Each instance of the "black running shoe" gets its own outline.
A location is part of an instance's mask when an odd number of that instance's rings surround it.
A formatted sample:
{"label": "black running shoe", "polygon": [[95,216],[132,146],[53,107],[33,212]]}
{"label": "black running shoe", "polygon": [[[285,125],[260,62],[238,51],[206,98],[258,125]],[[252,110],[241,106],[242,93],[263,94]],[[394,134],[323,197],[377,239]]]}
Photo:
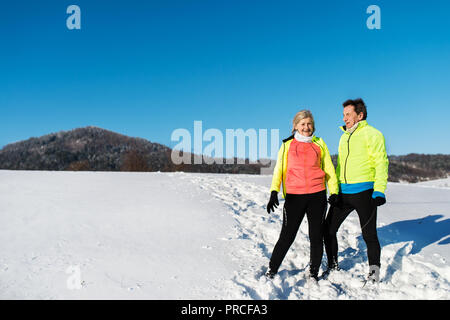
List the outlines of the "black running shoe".
{"label": "black running shoe", "polygon": [[330,273],[332,271],[339,271],[340,269],[337,259],[334,259],[331,263],[329,262],[328,264],[327,273]]}
{"label": "black running shoe", "polygon": [[310,268],[309,273],[309,278],[315,280],[315,281],[319,281],[318,272],[319,270],[314,268]]}

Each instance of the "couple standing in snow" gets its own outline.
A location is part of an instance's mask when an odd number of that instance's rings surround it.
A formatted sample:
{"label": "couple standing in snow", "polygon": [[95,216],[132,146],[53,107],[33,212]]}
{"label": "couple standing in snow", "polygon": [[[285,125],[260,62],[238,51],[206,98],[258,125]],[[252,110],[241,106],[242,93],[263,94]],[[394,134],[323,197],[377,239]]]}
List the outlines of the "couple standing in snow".
{"label": "couple standing in snow", "polygon": [[[308,109],[297,113],[293,120],[292,136],[284,140],[279,151],[271,186],[271,194],[267,209],[268,213],[278,206],[278,193],[282,183],[285,202],[283,209],[283,223],[280,235],[272,254],[266,276],[270,278],[274,277],[294,240],[305,214],[307,215],[310,243],[310,277],[317,280],[323,254],[324,243],[328,262],[326,273],[339,269],[338,262],[338,252],[337,231],[348,215],[355,209],[359,217],[363,238],[367,246],[369,265],[368,281],[379,282],[380,256],[381,248],[378,240],[376,227],[377,207],[386,202],[384,193],[387,185],[388,169],[388,160],[385,148],[385,141],[382,133],[367,123],[367,109],[362,98],[343,102],[343,120],[345,125],[341,127],[343,133],[340,140],[336,171],[332,162],[329,151],[323,139],[314,136],[315,126],[313,115]],[[330,207],[327,214],[327,197],[326,184],[328,187]]]}

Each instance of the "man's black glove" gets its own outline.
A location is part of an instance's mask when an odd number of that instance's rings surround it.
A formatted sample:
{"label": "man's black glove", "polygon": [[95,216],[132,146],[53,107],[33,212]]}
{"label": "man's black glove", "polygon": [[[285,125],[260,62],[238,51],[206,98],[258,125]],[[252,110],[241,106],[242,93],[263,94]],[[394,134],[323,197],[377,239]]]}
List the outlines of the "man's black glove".
{"label": "man's black glove", "polygon": [[379,206],[384,205],[386,203],[386,199],[383,197],[379,196],[377,197],[372,199],[372,200],[374,204],[374,205]]}
{"label": "man's black glove", "polygon": [[339,196],[336,194],[331,194],[329,198],[328,199],[328,203],[332,206],[334,206],[338,205],[339,201]]}
{"label": "man's black glove", "polygon": [[270,211],[274,212],[274,208],[277,208],[278,204],[279,206],[278,197],[278,192],[276,191],[272,191],[271,194],[270,199],[267,205],[267,211],[270,215]]}
{"label": "man's black glove", "polygon": [[384,193],[378,191],[374,191],[372,195],[372,203],[376,206],[380,206],[386,203],[386,201]]}

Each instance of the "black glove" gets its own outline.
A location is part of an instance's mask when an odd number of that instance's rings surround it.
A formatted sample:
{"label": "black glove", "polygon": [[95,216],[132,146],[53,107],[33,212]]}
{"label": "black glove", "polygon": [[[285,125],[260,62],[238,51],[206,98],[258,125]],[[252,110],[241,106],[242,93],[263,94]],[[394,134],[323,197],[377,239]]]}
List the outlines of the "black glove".
{"label": "black glove", "polygon": [[339,202],[339,196],[336,194],[331,194],[329,198],[328,199],[328,203],[332,206],[337,206]]}
{"label": "black glove", "polygon": [[372,199],[373,204],[377,206],[380,206],[385,204],[386,203],[386,199],[383,197],[379,196],[377,197]]}
{"label": "black glove", "polygon": [[277,208],[278,204],[279,206],[278,197],[278,192],[276,191],[272,191],[271,194],[270,199],[267,205],[267,211],[270,215],[270,211],[274,212],[274,208]]}

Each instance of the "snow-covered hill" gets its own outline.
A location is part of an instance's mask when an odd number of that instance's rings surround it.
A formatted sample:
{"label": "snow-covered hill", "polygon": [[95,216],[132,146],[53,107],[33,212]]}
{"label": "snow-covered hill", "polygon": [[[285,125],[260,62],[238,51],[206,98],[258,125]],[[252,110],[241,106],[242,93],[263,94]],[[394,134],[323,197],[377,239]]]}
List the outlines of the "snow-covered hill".
{"label": "snow-covered hill", "polygon": [[63,172],[0,171],[0,298],[7,299],[450,299],[450,191],[446,182],[438,181],[412,185],[389,183],[387,193],[388,204],[379,208],[378,228],[382,251],[381,283],[377,286],[361,287],[367,271],[366,247],[362,239],[357,214],[352,213],[338,232],[341,270],[315,285],[306,281],[305,275],[308,268],[309,248],[306,218],[274,281],[269,281],[262,277],[281,228],[281,207],[269,216],[264,209],[269,197],[270,176],[178,173]]}

